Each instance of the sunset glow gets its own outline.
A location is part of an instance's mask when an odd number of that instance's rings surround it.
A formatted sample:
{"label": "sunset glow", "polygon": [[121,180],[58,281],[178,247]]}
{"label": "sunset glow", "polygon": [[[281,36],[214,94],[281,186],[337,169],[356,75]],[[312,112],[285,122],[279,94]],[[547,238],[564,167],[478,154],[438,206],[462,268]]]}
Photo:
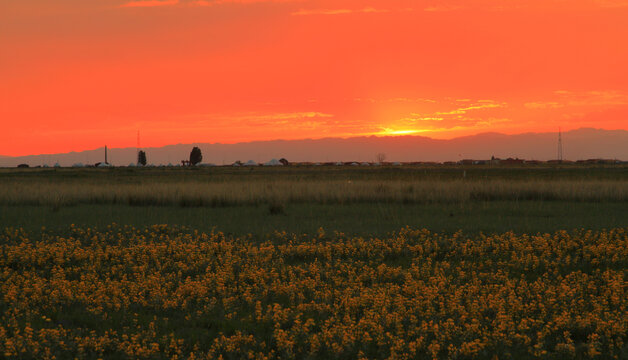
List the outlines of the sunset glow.
{"label": "sunset glow", "polygon": [[386,136],[390,136],[409,135],[416,134],[424,132],[429,132],[429,130],[399,130],[389,129],[387,128],[382,131],[374,134],[375,135]]}
{"label": "sunset glow", "polygon": [[139,129],[143,146],[206,142],[230,143],[261,140],[364,136],[416,135],[450,138],[490,131],[508,133],[541,132],[582,128],[628,129],[628,0],[513,0],[455,0],[451,1],[419,0],[73,0],[0,1],[0,155],[20,155],[77,151],[102,147],[135,147]]}

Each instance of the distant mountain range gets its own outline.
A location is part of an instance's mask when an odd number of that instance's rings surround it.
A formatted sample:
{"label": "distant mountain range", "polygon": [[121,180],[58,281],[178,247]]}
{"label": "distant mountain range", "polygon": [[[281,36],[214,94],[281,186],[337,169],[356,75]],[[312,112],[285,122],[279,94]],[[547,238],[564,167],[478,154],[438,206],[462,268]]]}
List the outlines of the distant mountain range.
{"label": "distant mountain range", "polygon": [[[285,158],[292,162],[375,161],[377,154],[381,153],[386,154],[386,161],[408,162],[413,161],[431,161],[440,162],[467,159],[489,159],[493,156],[501,158],[516,157],[531,160],[549,160],[557,158],[557,133],[528,133],[513,135],[508,135],[497,133],[483,133],[475,135],[443,140],[420,136],[332,138],[317,139],[261,141],[231,144],[182,144],[142,149],[146,152],[149,164],[179,164],[181,160],[188,159],[192,146],[200,146],[203,156],[203,163],[230,164],[238,160],[245,162],[251,160],[258,162],[266,162],[272,159]],[[607,130],[583,128],[563,133],[564,158],[568,160],[577,160],[597,158],[628,160],[628,130]],[[12,167],[25,163],[31,166],[44,165],[53,166],[56,162],[63,166],[70,166],[77,163],[93,164],[104,160],[104,148],[68,153],[12,157],[0,156],[0,167]],[[108,150],[109,162],[115,165],[128,165],[136,162],[136,148],[121,148]]]}

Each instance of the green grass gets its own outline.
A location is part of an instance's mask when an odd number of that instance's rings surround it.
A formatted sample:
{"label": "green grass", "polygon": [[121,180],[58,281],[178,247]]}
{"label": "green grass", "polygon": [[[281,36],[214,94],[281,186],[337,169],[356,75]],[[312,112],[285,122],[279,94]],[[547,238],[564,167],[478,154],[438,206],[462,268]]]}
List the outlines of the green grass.
{"label": "green grass", "polygon": [[574,228],[599,229],[628,226],[628,166],[544,166],[510,167],[470,166],[336,167],[234,168],[56,169],[0,169],[0,228],[20,227],[36,232],[42,227],[63,232],[71,223],[88,227],[102,227],[114,223],[141,227],[156,224],[179,225],[202,231],[218,230],[235,235],[251,234],[262,235],[278,230],[293,233],[314,233],[319,228],[364,236],[383,235],[406,226],[450,233],[462,230],[469,233],[514,231],[520,233],[550,232]]}
{"label": "green grass", "polygon": [[0,228],[11,227],[22,227],[30,231],[38,231],[41,227],[62,232],[72,224],[89,227],[103,227],[112,223],[142,227],[157,224],[179,225],[206,232],[214,229],[236,235],[254,234],[258,235],[281,231],[292,233],[315,233],[321,226],[327,231],[336,231],[365,236],[381,236],[406,226],[429,229],[434,231],[452,233],[461,230],[467,233],[499,233],[509,231],[520,233],[552,232],[562,229],[586,228],[594,230],[628,225],[628,203],[546,202],[538,201],[502,202],[482,202],[454,205],[426,204],[354,204],[344,205],[290,204],[285,206],[282,214],[272,215],[268,205],[214,208],[210,207],[189,208],[175,207],[133,207],[125,205],[83,205],[60,208],[57,212],[50,207],[30,206],[0,206]]}

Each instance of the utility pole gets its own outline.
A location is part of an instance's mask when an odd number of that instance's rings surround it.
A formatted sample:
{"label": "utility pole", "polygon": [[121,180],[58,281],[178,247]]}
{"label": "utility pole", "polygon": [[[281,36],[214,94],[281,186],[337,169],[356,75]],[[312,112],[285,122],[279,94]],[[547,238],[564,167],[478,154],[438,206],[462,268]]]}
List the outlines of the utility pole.
{"label": "utility pole", "polygon": [[108,164],[108,161],[107,154],[108,156],[107,151],[107,145],[105,145],[105,164]]}
{"label": "utility pole", "polygon": [[557,156],[558,161],[562,163],[563,159],[563,153],[562,134],[561,129],[559,126],[558,143],[558,158]]}

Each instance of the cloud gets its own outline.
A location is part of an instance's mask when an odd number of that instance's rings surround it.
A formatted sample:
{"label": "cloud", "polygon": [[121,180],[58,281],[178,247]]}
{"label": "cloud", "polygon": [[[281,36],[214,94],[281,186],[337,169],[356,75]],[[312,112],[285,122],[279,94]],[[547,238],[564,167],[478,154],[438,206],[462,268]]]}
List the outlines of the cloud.
{"label": "cloud", "polygon": [[420,119],[426,121],[419,124],[407,121],[410,119],[404,119],[394,124],[379,127],[380,131],[370,133],[362,135],[396,136],[405,135],[413,135],[423,133],[435,133],[465,130],[484,130],[499,124],[511,123],[512,119],[508,118],[488,117],[490,118],[460,119],[456,119],[445,121],[441,118],[428,119],[428,118]]}
{"label": "cloud", "polygon": [[[305,2],[308,0],[132,0],[119,6],[123,8],[142,7],[177,6],[194,6],[203,7],[224,4],[245,4],[268,3],[288,3]],[[477,4],[468,3],[448,4],[443,4],[439,3],[426,6],[422,10],[426,12],[450,12],[471,9],[498,11],[513,9],[519,9],[533,6],[532,4],[521,1],[514,1],[505,4],[495,0]],[[369,7],[358,9],[341,8],[335,9],[302,9],[290,14],[299,16],[308,15],[338,15],[362,13],[383,13],[405,11],[414,11],[410,8],[392,10]],[[628,7],[628,0],[588,0],[587,5],[592,7],[613,8],[623,8]],[[544,6],[549,6],[553,4],[562,4],[563,0],[556,0],[543,2]]]}
{"label": "cloud", "polygon": [[564,105],[557,102],[529,102],[524,104],[525,107],[529,109],[542,109],[555,108],[559,108],[564,107]]}
{"label": "cloud", "polygon": [[376,99],[372,98],[354,98],[353,100],[357,102],[380,103],[397,103],[395,102],[404,103],[437,103],[435,99],[421,98],[395,97],[397,98]]}
{"label": "cloud", "polygon": [[465,114],[470,111],[486,109],[498,108],[505,107],[506,103],[495,103],[489,100],[480,100],[477,104],[466,107],[456,109],[448,111],[438,112],[435,114],[440,115],[460,115]]}
{"label": "cloud", "polygon": [[199,0],[205,2],[209,2],[213,4],[218,4],[235,3],[244,4],[265,3],[284,3],[303,2],[307,0],[215,0],[211,1],[203,0]]}
{"label": "cloud", "polygon": [[440,121],[444,121],[445,119],[444,117],[428,116],[424,116],[420,114],[413,113],[411,117],[403,119],[401,120],[404,120],[414,122],[427,122]]}
{"label": "cloud", "polygon": [[174,6],[187,7],[205,7],[223,4],[243,4],[266,3],[277,3],[300,2],[305,0],[133,0],[119,6],[123,8],[140,7]]}
{"label": "cloud", "polygon": [[[435,1],[423,8],[423,11],[436,13],[443,12],[449,12],[469,10],[490,11],[508,11],[526,9],[536,9],[541,10],[551,8],[569,8],[573,5],[580,6],[587,8],[624,8],[628,7],[628,0],[583,0],[578,2],[567,0],[512,0],[508,1],[500,0],[487,0],[483,1],[451,1],[447,4],[443,4]],[[569,4],[573,2],[577,4]]]}
{"label": "cloud", "polygon": [[302,131],[318,130],[329,127],[333,122],[334,115],[320,112],[311,112],[302,112],[270,113],[266,114],[253,113],[228,117],[229,126],[236,124],[249,128],[263,128],[280,130],[295,129]]}
{"label": "cloud", "polygon": [[544,101],[536,101],[524,103],[524,106],[529,109],[555,109],[569,107],[598,107],[617,106],[628,105],[628,94],[621,92],[609,90],[599,91],[594,91],[576,92],[564,90],[554,91],[555,99]]}
{"label": "cloud", "polygon": [[416,112],[390,123],[381,126],[382,131],[378,134],[387,135],[397,135],[428,132],[439,132],[455,130],[462,130],[485,129],[495,125],[513,121],[496,111],[496,110],[508,107],[507,103],[494,100],[474,100],[463,98],[461,99],[449,99],[444,102],[439,102],[437,106],[436,111],[420,113]]}
{"label": "cloud", "polygon": [[369,133],[363,134],[366,135],[391,136],[413,135],[416,134],[420,133],[429,132],[433,130],[421,129],[408,129],[402,130],[391,128],[382,127],[380,132]]}
{"label": "cloud", "polygon": [[[380,118],[369,120],[370,125],[362,124],[356,135],[368,135],[395,136],[428,133],[437,133],[451,131],[484,130],[489,129],[494,126],[512,126],[513,120],[509,118],[506,109],[510,107],[508,103],[500,100],[482,99],[475,99],[462,97],[433,99],[408,97],[392,97],[390,98],[353,98],[352,101],[380,104],[387,114],[385,122]],[[421,111],[408,112],[414,108]]]}
{"label": "cloud", "polygon": [[135,0],[137,1],[132,1],[119,6],[125,8],[138,7],[153,7],[162,6],[175,5],[179,4],[179,0]]}
{"label": "cloud", "polygon": [[303,112],[287,112],[269,113],[251,112],[235,114],[193,114],[184,116],[183,118],[194,123],[204,126],[219,127],[259,127],[304,128],[315,128],[328,123],[333,122],[334,115],[326,113],[313,111],[305,111]]}
{"label": "cloud", "polygon": [[318,112],[294,112],[292,113],[285,113],[263,114],[256,114],[244,115],[237,117],[237,119],[246,120],[281,121],[286,120],[302,119],[321,118],[332,118],[334,115]]}
{"label": "cloud", "polygon": [[359,9],[302,9],[298,11],[292,13],[292,15],[298,16],[315,15],[339,15],[359,13],[384,13],[391,12],[391,10],[383,9],[378,9],[370,7]]}
{"label": "cloud", "polygon": [[462,6],[446,6],[440,5],[438,6],[429,6],[423,9],[423,11],[428,12],[444,12],[455,11],[464,9],[464,7]]}

